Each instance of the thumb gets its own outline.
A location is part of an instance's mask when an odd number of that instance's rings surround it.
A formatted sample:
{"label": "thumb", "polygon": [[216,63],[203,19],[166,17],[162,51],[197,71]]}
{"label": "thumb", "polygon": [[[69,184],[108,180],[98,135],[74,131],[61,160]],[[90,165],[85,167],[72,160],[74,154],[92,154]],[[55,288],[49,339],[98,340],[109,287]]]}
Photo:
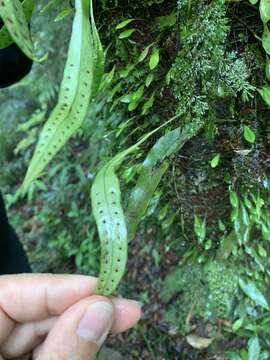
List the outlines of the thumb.
{"label": "thumb", "polygon": [[37,360],[61,359],[88,360],[96,359],[94,358],[106,338],[111,328],[114,314],[114,310],[112,302],[107,298],[99,296],[92,296],[77,303],[64,312],[60,317],[48,336],[37,355]]}

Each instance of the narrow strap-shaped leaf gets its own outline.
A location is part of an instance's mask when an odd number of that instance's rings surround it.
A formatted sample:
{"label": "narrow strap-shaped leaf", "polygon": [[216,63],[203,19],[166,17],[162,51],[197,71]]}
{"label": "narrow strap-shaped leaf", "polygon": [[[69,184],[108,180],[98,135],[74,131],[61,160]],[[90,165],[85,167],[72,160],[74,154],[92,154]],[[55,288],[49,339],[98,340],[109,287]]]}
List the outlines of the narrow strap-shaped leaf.
{"label": "narrow strap-shaped leaf", "polygon": [[178,144],[177,140],[179,140],[181,129],[179,128],[169,132],[160,138],[149,152],[141,167],[140,174],[135,186],[131,193],[126,211],[126,216],[128,231],[128,239],[129,241],[133,239],[135,235],[137,227],[144,214],[156,188],[158,185],[163,175],[167,169],[168,165],[167,161],[162,161],[174,151]]}
{"label": "narrow strap-shaped leaf", "polygon": [[139,145],[146,141],[149,137],[171,121],[177,118],[177,115],[158,128],[143,136],[138,142],[127,149],[119,153],[100,169],[94,180],[91,190],[91,199],[93,214],[97,224],[101,247],[101,262],[96,293],[106,295],[110,295],[117,287],[124,273],[127,259],[127,230],[124,216],[121,204],[121,193],[118,179],[115,172],[117,168],[128,154],[138,149]]}
{"label": "narrow strap-shaped leaf", "polygon": [[256,304],[261,306],[262,307],[267,310],[269,310],[269,305],[266,299],[259,289],[257,287],[254,282],[250,281],[244,281],[241,277],[239,280],[239,284],[244,293],[253,300]]}
{"label": "narrow strap-shaped leaf", "polygon": [[265,25],[270,19],[270,0],[261,0],[260,3],[259,9],[260,11],[260,15],[261,19]]}
{"label": "narrow strap-shaped leaf", "polygon": [[262,45],[267,54],[270,55],[270,32],[268,28],[267,24],[264,24],[264,28],[262,36]]}
{"label": "narrow strap-shaped leaf", "polygon": [[65,8],[60,12],[58,14],[54,20],[56,22],[61,21],[66,17],[70,15],[72,12],[73,14],[73,8],[70,6],[68,6]]}
{"label": "narrow strap-shaped leaf", "polygon": [[18,125],[17,130],[26,132],[31,128],[35,126],[36,126],[43,121],[46,113],[46,110],[37,110],[37,111],[33,113],[30,117],[28,121],[25,122]]}
{"label": "narrow strap-shaped leaf", "polygon": [[9,33],[9,32],[6,26],[4,25],[3,25],[0,30],[0,49],[3,49],[9,46],[13,43],[13,40]]}
{"label": "narrow strap-shaped leaf", "polygon": [[75,13],[69,49],[59,94],[58,102],[41,132],[40,137],[30,164],[22,187],[25,194],[30,184],[41,175],[46,166],[54,156],[77,130],[81,126],[86,114],[90,99],[93,76],[93,43],[91,40],[91,33],[89,19],[89,13],[90,7],[89,0],[76,0],[75,5]]}
{"label": "narrow strap-shaped leaf", "polygon": [[142,165],[139,177],[131,193],[127,206],[126,213],[126,217],[128,232],[128,241],[130,241],[134,238],[138,226],[159,183],[168,166],[168,163],[165,159],[169,156],[177,151],[191,138],[197,133],[203,124],[194,122],[190,125],[185,126],[182,130],[180,127],[167,133],[159,139],[149,152]]}
{"label": "narrow strap-shaped leaf", "polygon": [[127,257],[127,231],[123,212],[120,201],[120,188],[118,179],[115,173],[114,163],[111,163],[102,168],[98,174],[92,187],[91,193],[93,212],[95,218],[97,222],[98,230],[101,243],[101,264],[97,287],[97,293],[105,295],[109,295],[115,290],[121,279],[124,273]]}
{"label": "narrow strap-shaped leaf", "polygon": [[[6,26],[4,24],[0,30],[0,49],[6,48],[6,47],[10,46],[13,42],[13,40],[9,33],[9,32]],[[30,22],[34,8],[35,4],[35,0],[24,0],[22,3],[23,10],[26,18],[27,22]]]}
{"label": "narrow strap-shaped leaf", "polygon": [[22,3],[23,10],[26,18],[28,22],[31,20],[32,14],[35,7],[36,0],[24,0]]}
{"label": "narrow strap-shaped leaf", "polygon": [[103,74],[104,74],[105,60],[105,56],[103,48],[100,39],[96,26],[93,11],[93,6],[91,1],[90,5],[90,9],[91,23],[93,39],[95,51],[94,64],[94,79],[92,84],[91,93],[91,97],[94,99],[96,96],[100,87],[101,82]]}
{"label": "narrow strap-shaped leaf", "polygon": [[10,35],[13,40],[21,49],[28,57],[34,61],[43,62],[47,57],[47,53],[43,58],[38,58],[35,54],[26,16],[29,16],[29,8],[31,8],[31,4],[27,3],[25,15],[23,7],[19,0],[0,0],[0,15]]}
{"label": "narrow strap-shaped leaf", "polygon": [[127,230],[124,216],[121,204],[121,193],[118,179],[115,172],[116,168],[120,165],[124,158],[131,152],[137,149],[140,144],[148,138],[149,134],[146,135],[136,144],[118,154],[104,166],[101,169],[98,173],[91,188],[91,198],[93,214],[97,224],[101,247],[101,261],[97,287],[96,291],[98,294],[109,295],[116,289],[124,273],[127,259]]}
{"label": "narrow strap-shaped leaf", "polygon": [[40,11],[41,14],[46,12],[47,11],[52,7],[56,5],[59,0],[49,0],[47,3]]}
{"label": "narrow strap-shaped leaf", "polygon": [[[143,171],[136,184],[136,188],[134,188],[129,202],[127,210],[126,217],[128,232],[128,241],[131,241],[135,236],[137,228],[143,216],[156,189],[167,169],[168,169],[169,163],[167,160],[164,160],[160,166],[156,168],[152,168],[147,171]],[[133,203],[131,202],[131,198],[135,202]]]}

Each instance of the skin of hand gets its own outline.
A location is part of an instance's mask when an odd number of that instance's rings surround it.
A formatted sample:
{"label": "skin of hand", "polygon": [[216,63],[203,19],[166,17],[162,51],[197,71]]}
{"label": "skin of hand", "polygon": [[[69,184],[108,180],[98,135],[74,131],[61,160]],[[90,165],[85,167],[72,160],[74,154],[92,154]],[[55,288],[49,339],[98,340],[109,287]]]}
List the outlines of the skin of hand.
{"label": "skin of hand", "polygon": [[140,318],[141,312],[139,305],[136,301],[119,298],[108,298],[94,294],[96,283],[96,278],[87,276],[77,275],[29,274],[21,274],[17,275],[0,275],[0,360],[8,359],[25,360],[29,359],[40,360],[93,360],[109,332],[116,334],[124,331],[135,325]]}

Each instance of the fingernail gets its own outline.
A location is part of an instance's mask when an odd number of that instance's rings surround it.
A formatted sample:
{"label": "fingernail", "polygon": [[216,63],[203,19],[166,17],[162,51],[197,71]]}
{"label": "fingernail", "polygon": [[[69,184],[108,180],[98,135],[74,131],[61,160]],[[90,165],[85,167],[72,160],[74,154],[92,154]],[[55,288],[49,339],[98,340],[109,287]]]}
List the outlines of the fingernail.
{"label": "fingernail", "polygon": [[142,308],[143,304],[142,302],[131,299],[129,299],[117,298],[116,306],[119,308],[126,308],[127,303],[134,304],[138,306],[140,308]]}
{"label": "fingernail", "polygon": [[134,303],[140,307],[141,309],[143,307],[143,303],[139,301],[135,300],[129,300],[131,299],[127,300],[132,303]]}
{"label": "fingernail", "polygon": [[81,337],[88,341],[92,341],[100,345],[103,343],[112,325],[113,317],[113,305],[107,302],[101,301],[89,305],[77,328],[77,334]]}

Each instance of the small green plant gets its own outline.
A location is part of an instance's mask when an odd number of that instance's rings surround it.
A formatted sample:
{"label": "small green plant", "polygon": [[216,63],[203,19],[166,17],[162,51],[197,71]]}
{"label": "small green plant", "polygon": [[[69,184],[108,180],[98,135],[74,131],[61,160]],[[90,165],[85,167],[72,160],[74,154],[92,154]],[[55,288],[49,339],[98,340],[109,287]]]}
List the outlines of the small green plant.
{"label": "small green plant", "polygon": [[210,164],[212,168],[216,168],[219,164],[220,160],[220,154],[217,154],[211,159]]}
{"label": "small green plant", "polygon": [[256,137],[254,133],[250,128],[250,127],[245,125],[244,127],[244,131],[243,134],[246,141],[252,144],[255,142]]}
{"label": "small green plant", "polygon": [[201,219],[197,216],[195,214],[194,221],[194,230],[195,234],[197,237],[200,244],[204,241],[206,234],[206,219]]}

